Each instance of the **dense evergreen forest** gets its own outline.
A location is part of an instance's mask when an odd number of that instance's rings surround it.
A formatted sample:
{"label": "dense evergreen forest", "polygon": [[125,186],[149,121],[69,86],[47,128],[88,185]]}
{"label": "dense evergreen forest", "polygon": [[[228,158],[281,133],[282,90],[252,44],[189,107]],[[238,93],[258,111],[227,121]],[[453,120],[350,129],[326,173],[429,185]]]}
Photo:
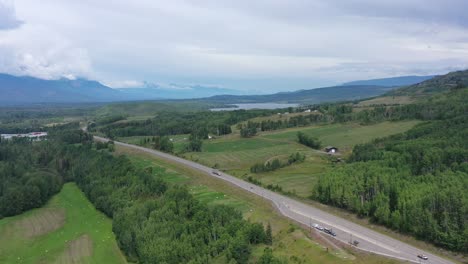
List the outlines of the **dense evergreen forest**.
{"label": "dense evergreen forest", "polygon": [[[208,206],[195,199],[184,186],[169,185],[162,180],[163,171],[154,172],[150,169],[138,169],[124,156],[116,157],[112,155],[113,144],[92,143],[92,136],[80,130],[65,129],[50,130],[48,140],[36,143],[24,138],[0,141],[0,217],[16,215],[30,209],[42,206],[54,194],[58,192],[65,181],[75,181],[95,207],[113,219],[113,229],[120,247],[131,262],[143,263],[207,263],[215,261],[238,263],[247,263],[253,245],[261,243],[272,244],[271,226],[266,228],[260,223],[251,223],[243,219],[241,213],[230,207],[220,205]],[[268,250],[261,259],[274,259]]]}
{"label": "dense evergreen forest", "polygon": [[55,169],[55,164],[51,164],[55,156],[56,149],[54,145],[49,143],[33,144],[30,140],[24,139],[17,139],[13,141],[4,141],[0,142],[0,218],[19,214],[30,209],[40,207],[54,194],[60,190],[63,182],[62,178]]}
{"label": "dense evergreen forest", "polygon": [[373,120],[385,117],[390,119],[413,118],[431,120],[417,126],[405,133],[374,141],[370,143],[356,146],[349,160],[349,164],[338,166],[330,172],[320,177],[314,191],[314,198],[322,202],[350,210],[364,216],[368,216],[374,221],[403,232],[413,234],[420,238],[452,250],[468,252],[468,104],[468,89],[459,89],[447,94],[441,94],[421,103],[382,110],[369,111],[367,117]]}
{"label": "dense evergreen forest", "polygon": [[68,133],[60,133],[58,128],[50,129],[49,136],[49,140],[40,142],[33,142],[28,138],[14,138],[11,140],[0,140],[0,218],[19,214],[30,209],[39,207],[45,204],[49,199],[53,195],[60,191],[64,181],[64,165],[67,163],[62,159],[63,149],[63,144],[68,144],[81,143],[90,144],[91,136],[78,130]]}

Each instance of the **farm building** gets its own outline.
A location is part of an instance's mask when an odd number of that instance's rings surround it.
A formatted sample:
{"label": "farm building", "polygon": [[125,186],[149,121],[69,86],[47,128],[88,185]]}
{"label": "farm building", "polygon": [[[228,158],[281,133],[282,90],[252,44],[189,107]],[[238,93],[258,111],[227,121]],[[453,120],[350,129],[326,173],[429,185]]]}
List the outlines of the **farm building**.
{"label": "farm building", "polygon": [[7,140],[11,139],[15,137],[26,138],[24,137],[29,138],[35,141],[44,139],[47,135],[47,132],[30,132],[32,133],[22,134],[1,134],[0,137],[3,139]]}
{"label": "farm building", "polygon": [[327,146],[325,149],[325,151],[329,154],[333,154],[337,152],[338,152],[338,148],[331,146]]}

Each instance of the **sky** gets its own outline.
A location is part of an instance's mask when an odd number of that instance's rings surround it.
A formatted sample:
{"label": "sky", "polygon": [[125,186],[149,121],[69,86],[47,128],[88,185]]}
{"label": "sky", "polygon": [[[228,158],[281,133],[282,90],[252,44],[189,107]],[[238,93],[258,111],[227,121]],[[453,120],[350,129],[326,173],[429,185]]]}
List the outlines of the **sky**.
{"label": "sky", "polygon": [[145,82],[160,84],[206,85],[259,93],[305,89],[335,85],[348,81],[406,75],[430,75],[468,68],[468,0],[329,0],[325,1],[303,0],[238,0],[234,1],[214,0],[163,1],[155,0],[40,0],[0,0],[0,72],[17,75],[27,75],[45,79],[72,78],[80,77],[97,80],[112,87],[140,87]]}

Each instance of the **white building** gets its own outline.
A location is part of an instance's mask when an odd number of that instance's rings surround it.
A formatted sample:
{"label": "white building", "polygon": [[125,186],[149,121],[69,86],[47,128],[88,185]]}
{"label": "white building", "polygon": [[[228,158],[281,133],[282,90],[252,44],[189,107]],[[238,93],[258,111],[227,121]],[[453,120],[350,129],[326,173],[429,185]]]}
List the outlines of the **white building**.
{"label": "white building", "polygon": [[39,140],[43,140],[49,134],[46,132],[30,132],[32,133],[22,134],[1,134],[0,137],[3,139],[7,140],[11,139],[15,137],[19,137],[20,138],[25,137],[30,138],[35,141]]}

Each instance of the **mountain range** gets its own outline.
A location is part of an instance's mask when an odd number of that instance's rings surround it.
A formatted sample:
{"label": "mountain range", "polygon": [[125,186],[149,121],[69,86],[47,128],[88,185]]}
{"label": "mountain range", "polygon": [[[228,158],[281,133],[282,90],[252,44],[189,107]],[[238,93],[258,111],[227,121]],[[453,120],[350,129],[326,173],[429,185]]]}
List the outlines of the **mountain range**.
{"label": "mountain range", "polygon": [[229,94],[238,95],[243,93],[241,91],[213,86],[191,85],[183,85],[175,84],[163,85],[145,82],[143,87],[135,88],[117,88],[117,90],[123,93],[130,98],[136,100],[147,99],[145,100],[158,99],[182,99],[203,98],[223,94]]}
{"label": "mountain range", "polygon": [[401,76],[397,77],[385,78],[365,80],[361,80],[349,82],[343,84],[344,86],[355,85],[374,85],[378,86],[397,87],[412,85],[418,83],[420,83],[427,80],[431,79],[436,76],[434,75],[431,75],[427,76]]}
{"label": "mountain range", "polygon": [[16,76],[5,74],[0,74],[0,105],[9,105],[35,103],[73,103],[153,100],[179,99],[202,98],[208,101],[223,103],[287,102],[292,103],[313,103],[360,99],[380,95],[390,91],[398,86],[409,85],[432,78],[432,76],[407,76],[391,78],[368,80],[352,82],[337,86],[303,90],[264,95],[242,95],[241,91],[217,87],[207,87],[200,85],[183,85],[171,84],[166,86],[149,83],[145,83],[142,88],[127,88],[113,89],[96,81],[79,78],[74,80],[63,78],[56,80],[47,80],[26,76]]}

